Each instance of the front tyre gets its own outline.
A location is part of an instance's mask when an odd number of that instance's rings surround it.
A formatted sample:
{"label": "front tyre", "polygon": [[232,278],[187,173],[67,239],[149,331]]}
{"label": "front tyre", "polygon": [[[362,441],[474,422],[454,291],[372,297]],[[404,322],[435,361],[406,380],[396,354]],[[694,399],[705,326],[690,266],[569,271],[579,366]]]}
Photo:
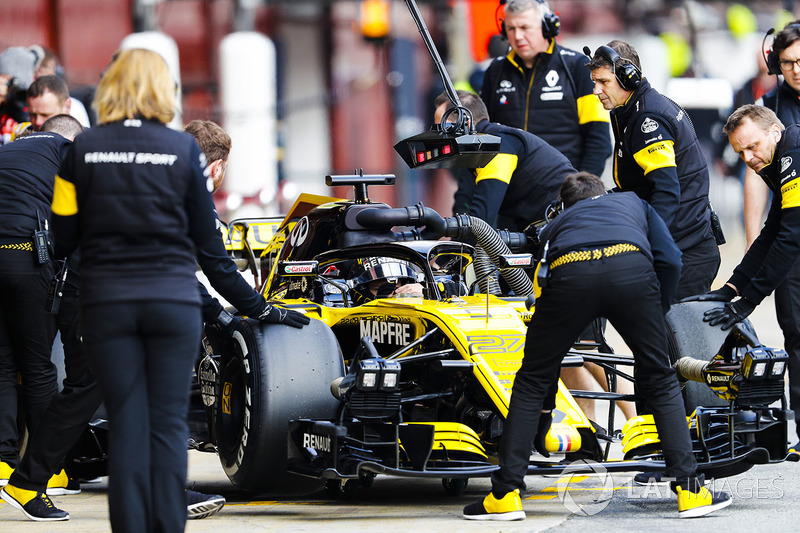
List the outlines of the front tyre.
{"label": "front tyre", "polygon": [[242,489],[255,492],[266,492],[278,487],[285,488],[288,424],[290,420],[302,418],[333,419],[339,402],[330,393],[330,382],[344,374],[343,360],[335,336],[325,323],[315,320],[301,329],[278,324],[265,324],[249,319],[237,325],[221,359],[220,372],[220,400],[216,404],[215,422],[218,452],[223,469],[233,484]]}

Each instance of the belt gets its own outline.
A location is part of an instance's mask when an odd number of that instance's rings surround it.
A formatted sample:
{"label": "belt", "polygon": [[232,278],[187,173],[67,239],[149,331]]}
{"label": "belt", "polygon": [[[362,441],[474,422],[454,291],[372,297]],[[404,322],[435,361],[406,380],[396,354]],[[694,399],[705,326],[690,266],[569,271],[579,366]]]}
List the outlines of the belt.
{"label": "belt", "polygon": [[570,263],[578,262],[582,262],[600,259],[604,257],[610,257],[621,254],[641,251],[638,247],[634,245],[626,243],[620,243],[602,248],[569,252],[560,256],[549,264],[549,269],[554,269],[559,266]]}
{"label": "belt", "polygon": [[33,247],[32,242],[21,242],[23,243],[0,244],[0,249],[7,249],[23,251],[28,251],[33,252]]}

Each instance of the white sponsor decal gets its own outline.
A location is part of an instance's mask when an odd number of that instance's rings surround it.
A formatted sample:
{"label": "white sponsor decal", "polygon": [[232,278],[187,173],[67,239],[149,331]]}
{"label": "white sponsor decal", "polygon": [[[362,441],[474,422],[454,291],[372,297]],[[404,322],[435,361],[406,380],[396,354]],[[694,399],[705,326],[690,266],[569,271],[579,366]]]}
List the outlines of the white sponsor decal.
{"label": "white sponsor decal", "polygon": [[139,119],[126,119],[122,124],[126,127],[141,127],[143,122]]}
{"label": "white sponsor decal", "polygon": [[508,88],[512,87],[512,83],[510,81],[506,80],[502,80],[499,84],[501,88]]}
{"label": "white sponsor decal", "polygon": [[303,433],[303,448],[311,448],[318,451],[331,453],[331,440],[330,436],[325,436],[313,434]]}
{"label": "white sponsor decal", "polygon": [[554,92],[552,93],[544,93],[540,95],[540,99],[543,101],[551,101],[562,100],[563,98],[563,92]]}
{"label": "white sponsor decal", "polygon": [[403,346],[411,342],[412,339],[411,324],[383,321],[362,320],[360,323],[360,337],[370,336],[374,342],[389,344],[393,344]]}
{"label": "white sponsor decal", "polygon": [[684,111],[682,108],[678,113],[676,117],[677,122],[678,121],[681,121],[684,115]]}
{"label": "white sponsor decal", "polygon": [[124,152],[87,152],[84,156],[84,162],[88,164],[97,163],[107,163],[142,164],[163,165],[170,166],[174,164],[178,157],[174,154],[150,153]]}
{"label": "white sponsor decal", "polygon": [[311,273],[313,270],[313,265],[309,264],[307,265],[290,265],[285,267],[285,273],[289,274],[296,273]]}
{"label": "white sponsor decal", "polygon": [[781,159],[781,172],[783,172],[788,169],[788,167],[792,164],[793,160],[790,156],[787,156]]}
{"label": "white sponsor decal", "polygon": [[300,246],[306,239],[308,235],[309,225],[308,217],[304,216],[295,226],[292,231],[289,239],[292,247]]}
{"label": "white sponsor decal", "polygon": [[510,258],[507,263],[511,266],[530,266],[531,262],[531,258]]}
{"label": "white sponsor decal", "polygon": [[658,123],[648,117],[644,121],[641,126],[641,131],[646,134],[652,133],[654,131],[658,128]]}
{"label": "white sponsor decal", "polygon": [[505,105],[507,103],[507,99],[506,95],[502,95],[499,100],[499,102],[501,105]]}
{"label": "white sponsor decal", "polygon": [[559,75],[558,74],[555,70],[551,70],[546,74],[545,79],[546,83],[551,87],[554,87],[557,83],[559,79]]}
{"label": "white sponsor decal", "polygon": [[646,140],[644,144],[648,144],[657,140],[661,140],[663,139],[663,135],[659,135],[656,137],[654,137]]}

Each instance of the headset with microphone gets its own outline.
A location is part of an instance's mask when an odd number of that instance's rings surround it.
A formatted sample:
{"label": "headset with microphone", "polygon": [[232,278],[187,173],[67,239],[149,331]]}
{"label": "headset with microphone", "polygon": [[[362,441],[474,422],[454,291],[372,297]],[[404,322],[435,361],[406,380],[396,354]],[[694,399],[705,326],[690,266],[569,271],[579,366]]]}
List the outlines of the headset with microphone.
{"label": "headset with microphone", "polygon": [[[558,14],[548,9],[544,14],[542,20],[542,34],[545,39],[551,39],[556,37],[560,31],[560,20]],[[499,29],[500,33],[504,39],[508,40],[507,32],[504,19],[499,17]],[[500,0],[496,13],[507,3],[507,0]],[[545,4],[544,0],[536,0],[536,2],[542,5]]]}
{"label": "headset with microphone", "polygon": [[[767,31],[762,41],[762,53],[768,69],[768,73],[777,76],[782,74],[780,66],[780,55],[774,51],[774,43],[768,52],[764,52],[764,47],[767,38],[775,32],[774,26]],[[776,99],[774,113],[778,116],[780,104],[780,87],[778,86],[775,95]],[[800,24],[796,23],[786,25],[782,31],[793,29],[800,31]]]}
{"label": "headset with microphone", "polygon": [[[612,66],[613,71],[616,78],[622,88],[627,91],[633,91],[640,85],[642,78],[641,70],[635,65],[627,59],[623,59],[613,48],[604,45],[597,48],[594,55],[598,55],[607,60]],[[583,51],[590,59],[592,58],[591,51],[588,46],[584,46]]]}

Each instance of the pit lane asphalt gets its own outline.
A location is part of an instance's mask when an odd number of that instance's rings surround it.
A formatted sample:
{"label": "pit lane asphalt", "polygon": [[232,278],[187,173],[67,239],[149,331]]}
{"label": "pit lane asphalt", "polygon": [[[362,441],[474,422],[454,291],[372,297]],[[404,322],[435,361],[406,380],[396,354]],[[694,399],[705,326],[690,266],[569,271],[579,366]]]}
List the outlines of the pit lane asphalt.
{"label": "pit lane asphalt", "polygon": [[[613,474],[611,487],[600,477],[573,477],[566,492],[562,479],[535,476],[527,476],[528,491],[522,503],[528,519],[521,522],[468,522],[461,518],[461,507],[483,497],[490,489],[489,479],[471,479],[465,493],[458,497],[446,497],[439,480],[406,479],[381,476],[354,501],[332,500],[320,490],[301,496],[273,494],[255,496],[236,490],[227,479],[215,454],[189,451],[189,481],[194,490],[225,495],[228,502],[219,514],[205,519],[188,521],[186,532],[249,532],[253,531],[349,533],[358,532],[405,533],[409,531],[423,533],[549,531],[583,533],[588,530],[627,531],[724,531],[728,533],[751,533],[755,531],[796,532],[796,502],[800,501],[800,463],[757,466],[741,475],[714,481],[715,488],[733,493],[734,501],[730,507],[710,516],[692,520],[679,520],[674,496],[664,487],[631,485],[632,473]],[[46,523],[29,521],[18,511],[0,500],[0,529],[3,533],[62,532],[100,533],[111,531],[108,517],[105,478],[101,483],[82,484],[82,494],[52,497],[57,506],[70,512],[70,521]],[[774,315],[774,301],[770,296],[750,317],[762,342],[768,346],[782,346],[782,336]],[[722,247],[723,261],[716,287],[723,282],[741,257],[744,245],[738,240]],[[617,335],[611,330],[608,336],[610,344],[620,353],[628,353]]]}

